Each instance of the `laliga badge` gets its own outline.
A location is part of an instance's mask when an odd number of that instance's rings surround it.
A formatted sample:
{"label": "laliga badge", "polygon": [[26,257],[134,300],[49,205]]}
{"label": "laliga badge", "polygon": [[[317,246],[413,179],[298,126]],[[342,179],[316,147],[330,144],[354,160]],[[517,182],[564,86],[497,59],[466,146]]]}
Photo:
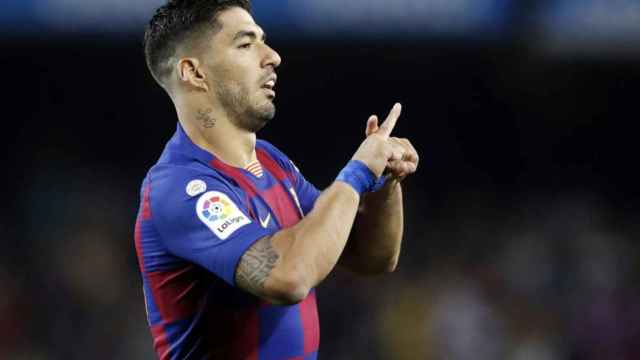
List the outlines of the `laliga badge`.
{"label": "laliga badge", "polygon": [[226,239],[237,230],[246,225],[251,223],[251,220],[240,211],[236,204],[232,202],[226,194],[216,191],[209,191],[202,195],[198,200],[196,206],[196,212],[198,217],[216,236],[222,240]]}
{"label": "laliga badge", "polygon": [[186,192],[188,195],[192,197],[200,194],[206,191],[207,187],[206,183],[203,180],[197,179],[189,182],[186,187]]}

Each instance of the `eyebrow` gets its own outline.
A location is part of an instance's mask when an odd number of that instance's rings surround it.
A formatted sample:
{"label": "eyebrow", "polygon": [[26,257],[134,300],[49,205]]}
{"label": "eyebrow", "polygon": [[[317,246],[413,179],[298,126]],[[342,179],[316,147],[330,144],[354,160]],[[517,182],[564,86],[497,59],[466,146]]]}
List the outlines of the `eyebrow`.
{"label": "eyebrow", "polygon": [[[235,34],[233,41],[235,41],[241,38],[245,37],[249,37],[252,39],[257,39],[257,37],[258,37],[256,32],[251,30],[242,30]],[[266,33],[263,32],[262,35],[261,39],[262,41],[266,41]]]}

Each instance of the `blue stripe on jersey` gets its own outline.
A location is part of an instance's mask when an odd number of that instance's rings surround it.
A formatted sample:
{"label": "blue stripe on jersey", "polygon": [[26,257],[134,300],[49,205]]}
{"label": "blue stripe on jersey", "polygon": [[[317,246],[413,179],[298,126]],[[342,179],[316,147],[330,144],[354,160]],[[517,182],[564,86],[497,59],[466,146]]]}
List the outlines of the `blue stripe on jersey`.
{"label": "blue stripe on jersey", "polygon": [[259,309],[260,324],[260,345],[259,360],[279,360],[304,355],[304,335],[302,323],[300,316],[299,306],[276,306],[270,305]]}
{"label": "blue stripe on jersey", "polygon": [[147,313],[147,319],[150,325],[155,325],[161,322],[162,320],[161,316],[151,290],[148,283],[148,282],[145,276],[143,279],[143,289],[146,307]]}
{"label": "blue stripe on jersey", "polygon": [[[199,336],[191,336],[193,330],[192,328],[195,324],[199,324],[199,321],[194,321],[195,317],[190,317],[164,325],[164,331],[167,336],[172,360],[197,359],[204,359],[207,350],[202,342],[203,338]],[[189,329],[189,331],[185,331],[185,329]]]}
{"label": "blue stripe on jersey", "polygon": [[148,272],[163,271],[185,265],[184,264],[184,260],[168,254],[165,247],[159,239],[160,237],[151,220],[142,220],[139,225],[141,238],[140,239],[140,243],[145,271]]}

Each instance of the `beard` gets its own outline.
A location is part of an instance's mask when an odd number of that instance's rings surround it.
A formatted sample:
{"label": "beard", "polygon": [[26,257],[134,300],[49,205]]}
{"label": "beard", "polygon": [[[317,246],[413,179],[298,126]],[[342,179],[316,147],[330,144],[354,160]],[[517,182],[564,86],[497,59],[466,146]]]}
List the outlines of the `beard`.
{"label": "beard", "polygon": [[231,122],[240,129],[255,133],[263,128],[275,115],[275,106],[272,101],[257,94],[251,97],[248,89],[238,84],[220,83],[215,86],[217,96],[220,102],[228,114]]}

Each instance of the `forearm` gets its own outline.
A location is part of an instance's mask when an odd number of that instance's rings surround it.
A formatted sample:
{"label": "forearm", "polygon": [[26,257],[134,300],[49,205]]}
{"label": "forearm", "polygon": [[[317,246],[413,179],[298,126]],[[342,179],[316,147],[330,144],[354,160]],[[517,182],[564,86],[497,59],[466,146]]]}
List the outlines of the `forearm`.
{"label": "forearm", "polygon": [[[374,190],[377,180],[389,164],[402,159],[404,154],[387,140],[401,112],[401,104],[395,104],[385,122],[378,127],[376,118],[371,116],[367,123],[367,138],[362,142],[350,161],[338,175],[337,180],[319,196],[311,212],[294,226],[258,240],[244,253],[236,269],[236,282],[238,286],[262,298],[279,303],[295,303],[306,297],[309,290],[319,284],[336,265],[342,254],[352,229],[360,201],[361,194]],[[402,199],[400,194],[391,194],[393,198]]]}
{"label": "forearm", "polygon": [[351,236],[345,249],[341,263],[353,271],[365,274],[372,274],[393,271],[397,264],[400,252],[403,230],[403,212],[402,191],[400,183],[395,180],[389,180],[385,186],[378,192],[366,194],[362,202],[356,218]]}
{"label": "forearm", "polygon": [[[279,262],[275,269],[282,276],[293,279],[292,283],[297,284],[298,292],[305,292],[319,284],[335,266],[345,246],[357,212],[359,201],[359,195],[348,185],[337,180],[321,194],[311,212],[295,226],[280,231],[272,237],[273,246],[280,255]],[[277,274],[272,277],[277,280]]]}

